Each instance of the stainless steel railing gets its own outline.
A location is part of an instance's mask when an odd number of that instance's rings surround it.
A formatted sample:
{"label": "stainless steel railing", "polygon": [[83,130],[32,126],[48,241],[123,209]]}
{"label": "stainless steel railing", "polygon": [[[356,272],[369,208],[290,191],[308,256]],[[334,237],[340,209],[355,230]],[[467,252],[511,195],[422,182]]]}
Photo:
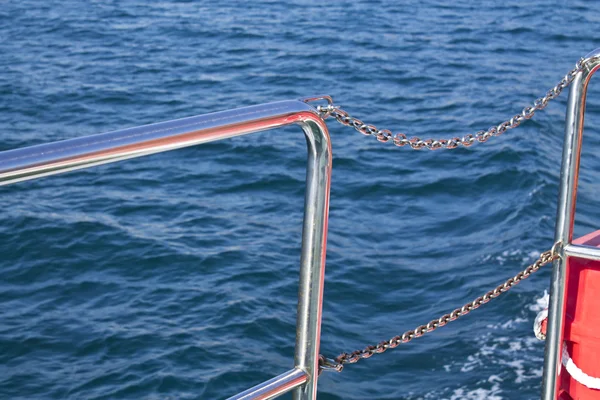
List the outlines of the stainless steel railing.
{"label": "stainless steel railing", "polygon": [[301,101],[297,100],[271,103],[192,117],[52,143],[0,152],[0,185],[4,185],[64,172],[195,145],[294,124],[300,125],[307,139],[308,157],[304,217],[302,239],[294,369],[231,398],[234,399],[269,399],[292,390],[295,400],[315,400],[316,396],[324,277],[331,169],[331,146],[327,127],[314,108]]}
{"label": "stainless steel railing", "polygon": [[[316,400],[321,321],[331,168],[331,147],[327,127],[314,108],[299,100],[272,103],[210,114],[14,150],[0,152],[0,185],[4,185],[64,172],[190,146],[293,124],[301,125],[307,139],[308,157],[304,221],[303,226],[295,356],[293,369],[229,399],[270,399],[292,390],[296,400]],[[574,219],[587,89],[591,77],[600,67],[600,49],[587,55],[583,68],[572,81],[568,102],[555,235],[555,242],[560,242],[559,251],[561,258],[554,261],[551,284],[549,315],[542,385],[542,400],[556,400],[558,389],[558,374],[561,368],[562,328],[564,320],[566,271],[569,256],[600,260],[600,249],[586,246],[572,244]]]}
{"label": "stainless steel railing", "polygon": [[600,48],[585,56],[586,61],[583,65],[583,70],[577,74],[571,85],[566,116],[565,136],[563,150],[555,235],[555,242],[563,244],[559,247],[560,258],[554,261],[551,284],[549,312],[542,386],[542,400],[553,400],[557,398],[559,381],[558,377],[561,367],[561,360],[565,303],[566,275],[568,257],[573,256],[590,259],[600,259],[600,249],[572,244],[574,220],[582,141],[587,88],[592,75],[600,68]]}

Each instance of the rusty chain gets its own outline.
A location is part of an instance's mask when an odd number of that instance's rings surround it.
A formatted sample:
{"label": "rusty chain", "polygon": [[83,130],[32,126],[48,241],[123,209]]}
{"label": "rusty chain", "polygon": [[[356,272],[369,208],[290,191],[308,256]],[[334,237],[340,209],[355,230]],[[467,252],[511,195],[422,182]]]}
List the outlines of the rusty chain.
{"label": "rusty chain", "polygon": [[351,364],[370,357],[409,342],[414,339],[434,331],[463,316],[478,308],[484,304],[506,292],[523,280],[527,278],[542,267],[560,257],[559,256],[558,248],[561,242],[557,242],[551,250],[541,253],[539,258],[532,264],[494,289],[453,311],[416,328],[405,332],[401,335],[395,336],[388,340],[385,340],[376,345],[370,345],[361,350],[357,350],[350,353],[342,353],[334,359],[330,359],[320,355],[319,360],[319,364],[320,370],[334,370],[340,372],[345,364]]}
{"label": "rusty chain", "polygon": [[408,145],[413,149],[418,150],[425,148],[432,150],[444,148],[453,149],[461,146],[468,147],[477,142],[482,143],[495,136],[499,136],[508,130],[516,128],[524,121],[532,118],[536,111],[544,109],[550,101],[558,97],[564,89],[571,84],[578,72],[583,69],[585,60],[582,58],[576,63],[575,67],[564,76],[561,81],[543,96],[535,100],[532,105],[524,108],[522,112],[501,123],[486,130],[481,130],[474,134],[468,134],[461,137],[455,137],[448,139],[428,139],[424,140],[418,137],[407,138],[406,134],[402,133],[393,134],[389,129],[379,129],[373,125],[366,124],[360,120],[351,116],[338,106],[334,105],[329,96],[303,99],[307,102],[323,99],[327,99],[329,104],[325,106],[318,106],[317,110],[323,119],[332,116],[342,125],[350,126],[362,134],[369,136],[375,136],[380,142],[391,142],[400,147]]}
{"label": "rusty chain", "polygon": [[[508,130],[516,128],[524,121],[532,118],[536,112],[545,108],[550,101],[558,97],[564,89],[572,83],[578,73],[584,68],[586,60],[582,58],[576,63],[575,67],[564,76],[559,83],[547,92],[545,96],[535,100],[532,105],[524,108],[521,113],[497,125],[473,134],[468,134],[462,137],[454,137],[450,139],[428,139],[424,140],[418,137],[409,138],[403,133],[392,134],[391,130],[379,129],[375,126],[366,124],[335,105],[329,96],[306,98],[305,103],[320,100],[327,100],[329,104],[324,106],[317,106],[317,110],[322,118],[334,117],[340,124],[352,127],[359,132],[368,136],[375,136],[381,143],[390,141],[400,148],[407,145],[413,149],[418,150],[425,148],[432,150],[443,148],[452,149],[462,146],[467,148],[476,142],[483,143],[495,136],[499,136]],[[457,309],[425,324],[383,341],[376,345],[370,345],[360,350],[356,350],[351,353],[343,353],[333,359],[319,355],[319,373],[326,370],[342,371],[345,364],[352,364],[375,355],[409,342],[428,333],[432,332],[465,315],[503,294],[541,268],[559,257],[558,248],[562,245],[558,241],[550,250],[540,254],[539,258],[525,269],[490,291]]]}

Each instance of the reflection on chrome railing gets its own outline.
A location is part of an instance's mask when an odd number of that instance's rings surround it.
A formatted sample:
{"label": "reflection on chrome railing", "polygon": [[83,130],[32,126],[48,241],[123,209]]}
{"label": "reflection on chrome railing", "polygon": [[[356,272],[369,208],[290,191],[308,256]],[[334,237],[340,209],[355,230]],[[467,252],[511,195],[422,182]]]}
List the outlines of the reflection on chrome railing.
{"label": "reflection on chrome railing", "polygon": [[301,101],[296,100],[271,103],[215,113],[46,144],[0,152],[0,186],[64,172],[195,145],[294,124],[301,125],[307,140],[308,158],[304,220],[303,225],[294,369],[232,398],[239,399],[270,399],[294,389],[295,400],[315,400],[316,394],[324,275],[331,171],[331,147],[327,127],[314,108]]}
{"label": "reflection on chrome railing", "polygon": [[566,284],[567,256],[570,252],[579,254],[583,257],[592,259],[597,256],[595,251],[590,251],[581,246],[572,245],[575,208],[583,131],[586,97],[588,85],[592,76],[600,67],[600,48],[586,55],[583,65],[583,69],[576,76],[571,85],[567,107],[561,171],[555,235],[555,242],[561,242],[564,246],[560,252],[561,258],[554,261],[551,283],[548,324],[542,385],[542,400],[553,400],[557,398],[559,382],[558,376],[560,371],[562,350]]}
{"label": "reflection on chrome railing", "polygon": [[[319,353],[331,170],[331,145],[327,128],[318,111],[304,101],[325,100],[331,105],[331,98],[323,96],[309,99],[270,103],[161,123],[8,151],[0,152],[0,186],[64,172],[195,145],[293,124],[301,125],[307,139],[308,157],[304,220],[303,225],[294,368],[274,378],[230,398],[235,400],[270,399],[293,390],[295,400],[315,400],[319,369]],[[542,400],[555,400],[558,389],[565,301],[566,256],[600,260],[599,249],[572,244],[574,218],[587,88],[591,77],[600,67],[600,49],[588,54],[573,76],[568,103],[555,236],[555,243],[562,243],[557,251],[561,258],[554,260],[542,388]],[[356,122],[355,127],[362,128],[360,124]]]}

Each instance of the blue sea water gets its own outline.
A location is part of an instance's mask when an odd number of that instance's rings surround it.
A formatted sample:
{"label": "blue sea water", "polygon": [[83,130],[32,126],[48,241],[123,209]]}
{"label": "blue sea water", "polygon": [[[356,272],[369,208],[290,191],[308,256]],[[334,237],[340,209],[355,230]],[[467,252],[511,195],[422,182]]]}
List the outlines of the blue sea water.
{"label": "blue sea water", "polygon": [[[304,137],[296,127],[267,132],[0,188],[0,399],[223,399],[289,369],[293,363],[298,273],[306,155]],[[0,151],[14,148],[259,103],[327,94],[351,113],[369,123],[423,137],[450,137],[473,133],[509,118],[557,83],[579,58],[600,45],[600,4],[582,1],[351,1],[327,2],[255,0],[251,2],[171,1],[44,1],[0,2]],[[377,343],[458,307],[515,274],[552,245],[566,99],[566,93],[521,127],[487,143],[452,151],[418,152],[383,144],[329,121],[334,157],[321,351],[329,356]],[[438,332],[335,373],[321,375],[318,399],[533,399],[539,396],[543,347],[532,335],[532,323],[551,273],[546,268],[509,293]],[[600,169],[599,92],[593,81],[589,97],[576,233],[580,235],[600,227],[595,204]]]}

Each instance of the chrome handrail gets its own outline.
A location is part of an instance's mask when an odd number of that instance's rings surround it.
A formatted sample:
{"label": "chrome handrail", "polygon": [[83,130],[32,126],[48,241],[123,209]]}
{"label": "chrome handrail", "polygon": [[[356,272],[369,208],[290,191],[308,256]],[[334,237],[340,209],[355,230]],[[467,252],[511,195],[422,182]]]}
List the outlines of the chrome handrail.
{"label": "chrome handrail", "polygon": [[294,124],[301,125],[307,140],[308,158],[301,255],[294,369],[255,387],[233,398],[242,399],[269,399],[294,389],[294,400],[315,400],[316,396],[324,278],[329,200],[332,161],[330,139],[326,125],[314,108],[299,100],[292,100],[265,104],[209,114],[35,146],[0,152],[0,186],[69,171],[146,155],[167,151]]}
{"label": "chrome handrail", "polygon": [[[315,109],[302,101],[295,100],[265,104],[209,114],[35,146],[0,152],[0,186],[64,172],[205,143],[293,124],[301,125],[307,140],[308,156],[301,257],[294,368],[272,379],[230,398],[238,400],[270,399],[294,389],[294,400],[316,400],[325,261],[331,170],[331,146],[327,126]],[[562,333],[564,321],[567,257],[572,256],[600,260],[600,250],[572,244],[574,220],[587,89],[590,79],[600,67],[600,48],[587,55],[582,68],[571,84],[568,103],[560,180],[555,237],[560,258],[554,261],[551,283],[549,313],[542,383],[542,400],[557,400],[563,338]]]}
{"label": "chrome handrail", "polygon": [[596,252],[587,250],[580,246],[572,245],[575,210],[585,112],[586,96],[589,82],[592,76],[600,67],[600,48],[586,55],[582,70],[578,73],[571,85],[566,115],[565,136],[563,150],[555,235],[555,243],[561,243],[559,250],[560,258],[554,261],[551,281],[548,323],[542,384],[542,400],[556,400],[558,392],[559,381],[558,376],[560,372],[563,336],[567,263],[567,257],[575,255],[593,260]]}

